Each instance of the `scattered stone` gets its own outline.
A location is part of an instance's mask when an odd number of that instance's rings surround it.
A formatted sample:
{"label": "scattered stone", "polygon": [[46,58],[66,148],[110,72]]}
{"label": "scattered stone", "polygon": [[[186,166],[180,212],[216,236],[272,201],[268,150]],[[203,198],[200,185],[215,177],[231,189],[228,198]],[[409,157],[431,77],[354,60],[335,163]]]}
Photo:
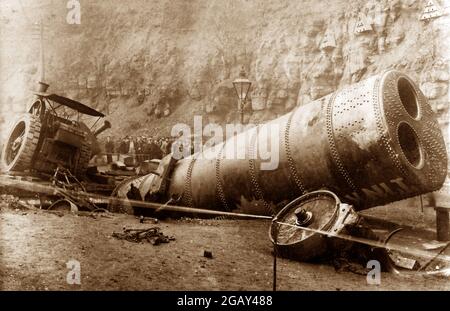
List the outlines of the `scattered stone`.
{"label": "scattered stone", "polygon": [[206,258],[213,259],[213,256],[211,251],[209,251],[205,250],[204,253],[204,257]]}
{"label": "scattered stone", "polygon": [[146,241],[154,245],[158,245],[162,243],[168,243],[175,240],[175,238],[171,236],[166,236],[161,232],[159,227],[153,227],[145,229],[129,229],[123,228],[124,233],[113,232],[112,237],[123,240],[126,240],[130,242],[140,243],[141,242]]}
{"label": "scattered stone", "polygon": [[139,218],[139,222],[142,223],[142,224],[147,222],[150,221],[155,224],[156,224],[160,221],[156,218],[150,217],[145,217],[141,215]]}

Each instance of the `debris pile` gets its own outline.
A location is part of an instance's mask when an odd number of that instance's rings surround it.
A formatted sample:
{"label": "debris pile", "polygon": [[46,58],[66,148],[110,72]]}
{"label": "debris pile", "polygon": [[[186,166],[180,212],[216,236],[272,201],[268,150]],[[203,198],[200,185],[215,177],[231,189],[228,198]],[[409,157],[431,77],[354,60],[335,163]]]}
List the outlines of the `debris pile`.
{"label": "debris pile", "polygon": [[113,232],[112,236],[117,239],[126,240],[130,242],[140,243],[146,241],[154,245],[158,245],[162,243],[168,243],[175,240],[175,238],[164,235],[161,231],[159,227],[152,227],[145,229],[128,229],[124,228],[123,233],[117,232]]}
{"label": "debris pile", "polygon": [[7,208],[14,209],[19,209],[21,210],[29,208],[27,206],[27,205],[22,202],[21,202],[19,198],[15,196],[6,194],[2,194],[1,196],[0,194],[0,210],[3,209]]}
{"label": "debris pile", "polygon": [[15,197],[10,195],[2,194],[0,197],[0,209],[6,207],[10,204],[14,202]]}

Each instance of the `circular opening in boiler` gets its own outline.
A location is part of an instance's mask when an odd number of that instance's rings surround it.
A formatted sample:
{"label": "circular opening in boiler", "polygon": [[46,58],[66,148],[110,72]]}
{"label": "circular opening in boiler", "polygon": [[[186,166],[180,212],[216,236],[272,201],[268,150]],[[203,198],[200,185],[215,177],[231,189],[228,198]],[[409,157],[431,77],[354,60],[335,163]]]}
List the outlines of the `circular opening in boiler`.
{"label": "circular opening in boiler", "polygon": [[418,169],[422,167],[423,161],[423,154],[421,146],[418,138],[416,134],[410,125],[406,123],[402,122],[398,128],[398,137],[400,146],[405,156],[410,164],[414,167]]}
{"label": "circular opening in boiler", "polygon": [[399,96],[403,106],[410,116],[415,119],[418,119],[419,115],[419,108],[416,91],[412,85],[408,80],[404,78],[400,78],[398,81],[398,90]]}

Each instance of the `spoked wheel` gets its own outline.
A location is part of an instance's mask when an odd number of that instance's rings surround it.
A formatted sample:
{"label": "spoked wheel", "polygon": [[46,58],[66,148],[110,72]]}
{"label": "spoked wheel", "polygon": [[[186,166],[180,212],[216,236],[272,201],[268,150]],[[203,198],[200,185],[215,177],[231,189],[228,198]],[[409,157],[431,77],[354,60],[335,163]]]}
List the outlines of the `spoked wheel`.
{"label": "spoked wheel", "polygon": [[39,139],[41,127],[41,123],[38,117],[30,114],[26,114],[19,119],[12,128],[7,140],[3,147],[1,158],[2,165],[5,171],[21,171],[31,169],[33,157],[36,151]]}

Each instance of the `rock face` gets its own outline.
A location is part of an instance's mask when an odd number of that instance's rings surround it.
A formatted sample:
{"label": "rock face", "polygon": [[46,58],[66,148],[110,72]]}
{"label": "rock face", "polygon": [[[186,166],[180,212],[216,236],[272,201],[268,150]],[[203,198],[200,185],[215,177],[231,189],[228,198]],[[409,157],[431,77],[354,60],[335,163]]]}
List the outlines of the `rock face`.
{"label": "rock face", "polygon": [[395,68],[409,74],[418,82],[435,109],[444,128],[448,125],[449,48],[445,42],[450,32],[449,19],[441,7],[449,6],[442,0],[433,2],[439,13],[424,14],[428,1],[415,0],[295,1],[236,0],[230,1],[190,0],[135,0],[124,2],[96,1],[80,1],[81,24],[68,25],[66,18],[68,11],[65,1],[29,1],[1,3],[1,88],[0,98],[4,122],[6,112],[23,110],[27,99],[25,91],[34,87],[33,83],[39,76],[39,40],[35,40],[36,32],[33,24],[42,14],[44,22],[46,81],[51,84],[51,91],[62,93],[87,103],[107,113],[113,124],[112,133],[122,136],[142,131],[167,135],[175,122],[192,123],[193,114],[201,114],[210,121],[221,123],[238,121],[237,102],[230,82],[238,76],[240,68],[244,66],[252,83],[251,97],[245,107],[245,121],[257,123],[276,117],[342,87],[388,68]]}

